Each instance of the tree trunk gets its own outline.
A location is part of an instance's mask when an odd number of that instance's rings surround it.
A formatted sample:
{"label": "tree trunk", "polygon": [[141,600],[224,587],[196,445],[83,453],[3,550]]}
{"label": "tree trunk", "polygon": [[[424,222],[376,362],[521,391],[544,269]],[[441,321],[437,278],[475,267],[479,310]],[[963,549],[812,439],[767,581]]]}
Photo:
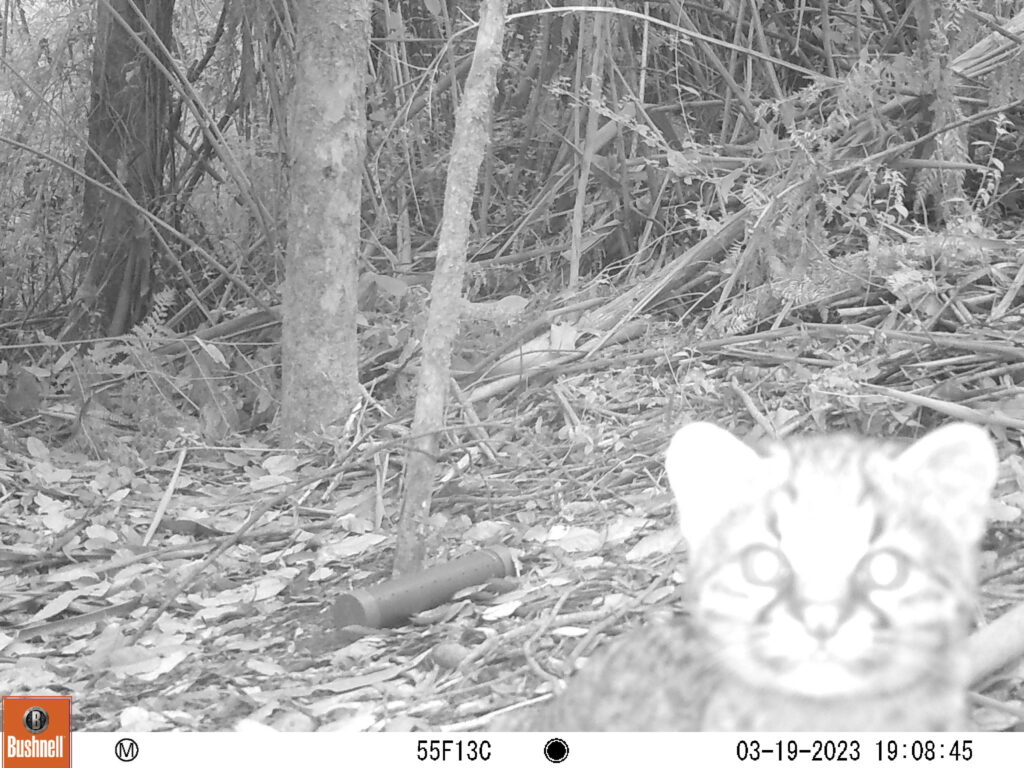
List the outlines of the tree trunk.
{"label": "tree trunk", "polygon": [[[169,110],[169,84],[151,57],[162,58],[161,50],[170,49],[174,0],[101,0],[97,3],[96,32],[88,129],[90,150],[84,159],[84,169],[90,177],[127,197],[144,210],[154,212],[162,191],[164,162],[170,145],[167,130]],[[81,247],[91,255],[87,273],[79,292],[80,303],[72,313],[62,335],[85,336],[94,331],[116,336],[127,331],[146,314],[151,287],[153,253],[149,227],[141,213],[129,203],[92,184],[85,187]],[[142,50],[138,38],[152,54]]]}
{"label": "tree trunk", "polygon": [[365,108],[370,25],[370,0],[296,0],[297,62],[288,129],[291,167],[286,274],[283,299],[282,363],[283,367],[282,435],[285,440],[344,422],[358,398],[356,331],[357,261],[360,238],[360,195],[366,136]]}
{"label": "tree trunk", "polygon": [[430,531],[428,523],[435,471],[438,434],[443,427],[445,406],[450,380],[452,343],[458,331],[471,208],[479,170],[487,143],[497,70],[500,65],[507,0],[484,0],[481,5],[475,53],[462,101],[458,108],[446,184],[444,209],[427,321],[422,340],[423,353],[412,432],[405,473],[405,494],[399,526],[394,572],[399,575],[421,569]]}

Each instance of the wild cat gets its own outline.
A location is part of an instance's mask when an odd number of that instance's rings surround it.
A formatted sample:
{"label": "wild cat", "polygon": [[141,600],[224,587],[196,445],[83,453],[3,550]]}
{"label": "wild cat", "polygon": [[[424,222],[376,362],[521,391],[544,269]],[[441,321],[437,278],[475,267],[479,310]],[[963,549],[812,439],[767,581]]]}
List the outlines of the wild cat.
{"label": "wild cat", "polygon": [[570,680],[565,691],[550,702],[493,722],[492,730],[777,730],[943,731],[965,729],[968,662],[965,643],[976,590],[975,555],[998,470],[996,450],[983,428],[959,422],[942,427],[909,445],[839,434],[796,438],[753,449],[727,431],[708,423],[691,423],[675,433],[666,456],[666,469],[689,552],[689,621],[675,625],[649,626],[614,641]]}

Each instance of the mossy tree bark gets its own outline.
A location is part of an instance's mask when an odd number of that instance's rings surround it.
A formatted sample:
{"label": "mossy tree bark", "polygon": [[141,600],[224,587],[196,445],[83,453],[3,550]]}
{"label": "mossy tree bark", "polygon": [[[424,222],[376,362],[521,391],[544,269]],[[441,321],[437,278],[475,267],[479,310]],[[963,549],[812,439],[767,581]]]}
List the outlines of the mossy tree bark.
{"label": "mossy tree bark", "polygon": [[297,48],[296,79],[291,101],[289,139],[291,167],[286,274],[283,301],[282,363],[283,367],[282,434],[286,440],[343,422],[359,399],[356,333],[357,263],[360,235],[361,178],[365,153],[367,68],[370,27],[370,0],[296,0]]}

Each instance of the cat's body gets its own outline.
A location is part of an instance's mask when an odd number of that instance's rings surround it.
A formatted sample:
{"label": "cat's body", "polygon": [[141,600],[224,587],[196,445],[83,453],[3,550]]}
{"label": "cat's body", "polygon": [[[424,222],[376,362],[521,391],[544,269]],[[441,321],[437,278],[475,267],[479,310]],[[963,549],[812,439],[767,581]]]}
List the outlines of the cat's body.
{"label": "cat's body", "polygon": [[966,727],[966,636],[975,587],[974,554],[998,464],[994,449],[982,429],[965,425],[947,426],[906,447],[840,435],[795,440],[759,454],[729,434],[709,424],[691,424],[676,433],[665,462],[689,549],[691,621],[686,625],[647,627],[616,641],[570,681],[567,690],[548,704],[495,723],[495,730],[806,730],[923,731],[960,730]]}
{"label": "cat's body", "polygon": [[615,639],[571,679],[565,691],[548,702],[511,712],[493,723],[490,730],[507,731],[891,731],[925,731],[962,730],[962,694],[957,687],[941,682],[927,688],[912,688],[875,697],[819,699],[781,694],[778,690],[752,687],[713,671],[687,623],[647,626]]}

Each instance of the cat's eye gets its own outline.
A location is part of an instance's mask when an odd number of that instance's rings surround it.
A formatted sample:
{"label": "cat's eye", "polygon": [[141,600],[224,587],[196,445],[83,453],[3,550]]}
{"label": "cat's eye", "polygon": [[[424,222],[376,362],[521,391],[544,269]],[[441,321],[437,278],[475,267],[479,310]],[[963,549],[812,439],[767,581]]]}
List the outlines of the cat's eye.
{"label": "cat's eye", "polygon": [[910,564],[906,556],[901,553],[887,549],[883,549],[871,553],[863,559],[858,569],[858,573],[863,586],[869,589],[895,589],[903,585],[907,580],[910,569]]}
{"label": "cat's eye", "polygon": [[753,584],[763,586],[777,586],[789,578],[790,572],[788,562],[779,551],[769,546],[757,544],[748,547],[741,553],[741,564],[744,577]]}

